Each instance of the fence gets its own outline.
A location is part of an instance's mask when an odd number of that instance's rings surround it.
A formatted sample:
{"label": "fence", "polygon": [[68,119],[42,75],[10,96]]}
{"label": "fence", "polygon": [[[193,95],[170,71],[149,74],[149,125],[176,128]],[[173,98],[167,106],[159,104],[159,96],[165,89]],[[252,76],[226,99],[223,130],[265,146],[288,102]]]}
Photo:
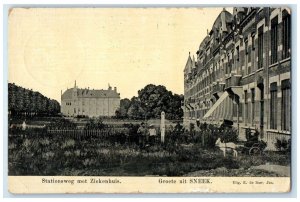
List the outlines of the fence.
{"label": "fence", "polygon": [[263,140],[267,142],[267,147],[266,149],[271,151],[275,151],[277,150],[275,146],[275,144],[277,140],[277,139],[282,140],[284,139],[287,140],[291,138],[291,134],[290,133],[286,133],[279,131],[266,131],[264,136],[263,139]]}
{"label": "fence", "polygon": [[[104,140],[108,140],[118,142],[125,142],[123,141],[132,142],[137,142],[138,135],[136,132],[130,133],[131,131],[127,128],[104,128],[106,129],[96,130],[70,129],[48,129],[47,132],[50,136],[57,136],[65,138],[83,139],[90,138],[96,138]],[[185,144],[192,143],[200,143],[204,147],[210,147],[214,146],[216,139],[217,131],[213,131],[208,129],[201,131],[193,131],[188,133],[181,131],[172,131],[167,128],[165,135],[165,143],[172,142],[176,142]],[[159,127],[155,127],[156,131],[156,138],[159,142],[161,133]]]}
{"label": "fence", "polygon": [[71,138],[79,140],[85,139],[89,139],[93,138],[94,139],[98,139],[102,141],[106,141],[107,140],[111,142],[118,142],[122,143],[129,142],[129,133],[128,129],[124,128],[106,128],[104,129],[93,129],[89,130],[77,129],[51,129],[47,130],[47,132],[51,137],[58,136],[64,138]]}
{"label": "fence", "polygon": [[[45,137],[55,140],[55,139],[59,139],[63,140],[71,138],[72,139],[81,141],[82,140],[88,140],[104,142],[116,143],[134,143],[139,144],[139,136],[137,133],[137,128],[117,127],[112,127],[100,129],[90,129],[68,128],[64,129],[56,128],[49,128],[27,128],[26,130],[22,130],[22,128],[9,128],[9,137],[13,138],[14,137],[23,139],[26,138],[33,139],[37,138],[37,139]],[[204,147],[213,147],[218,136],[222,135],[224,132],[220,131],[216,129],[204,129],[200,131],[191,131],[177,130],[173,128],[168,128],[167,126],[165,136],[165,144],[171,144],[175,143],[182,144],[197,143]],[[159,127],[155,127],[156,131],[156,142],[160,142],[160,138],[161,132]],[[230,133],[225,132],[226,136]]]}
{"label": "fence", "polygon": [[21,127],[17,127],[13,128],[9,128],[9,136],[24,136],[22,135],[30,136],[34,136],[38,135],[42,136],[47,135],[54,136],[52,135],[67,136],[100,136],[105,137],[116,134],[125,133],[123,134],[128,133],[128,129],[126,128],[107,128],[99,130],[94,129],[94,130],[74,129],[47,129],[44,127],[26,127],[26,129],[22,129]]}

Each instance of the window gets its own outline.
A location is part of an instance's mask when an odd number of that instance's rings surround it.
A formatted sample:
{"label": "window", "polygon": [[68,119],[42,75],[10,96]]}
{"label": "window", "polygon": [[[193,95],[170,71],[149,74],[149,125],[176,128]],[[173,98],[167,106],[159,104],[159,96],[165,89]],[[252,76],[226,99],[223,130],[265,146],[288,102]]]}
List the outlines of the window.
{"label": "window", "polygon": [[283,33],[282,37],[283,45],[283,59],[290,57],[290,37],[291,39],[290,31],[291,33],[290,26],[291,28],[290,21],[290,14],[288,14],[285,10],[282,15],[283,15],[282,28],[283,28],[282,33]]}
{"label": "window", "polygon": [[276,63],[277,61],[277,56],[278,52],[277,54],[278,40],[278,17],[275,17],[275,18],[271,20],[271,64]]}
{"label": "window", "polygon": [[281,116],[282,130],[290,131],[290,126],[291,108],[291,101],[290,96],[291,98],[290,89],[290,80],[288,79],[284,80],[283,80],[281,84],[282,94],[281,112],[282,112]]}
{"label": "window", "polygon": [[251,39],[252,46],[252,50],[255,50],[255,34],[252,34]]}
{"label": "window", "polygon": [[245,119],[245,123],[249,122],[248,121],[248,100],[247,91],[244,91],[244,96],[245,102],[244,100],[245,106],[245,117],[244,115]]}
{"label": "window", "polygon": [[248,40],[246,40],[245,43],[245,69],[249,75],[250,72],[251,74],[251,66],[248,67],[248,61],[249,63],[248,58],[249,53],[248,50]]}
{"label": "window", "polygon": [[263,31],[263,26],[261,26],[258,30],[258,68],[262,68],[263,66],[263,36],[264,38]]}
{"label": "window", "polygon": [[277,107],[276,102],[277,104],[277,83],[275,82],[273,83],[271,83],[270,88],[271,99],[270,102],[270,128],[273,129],[277,129],[277,118],[276,120]]}
{"label": "window", "polygon": [[227,72],[225,73],[229,74],[231,72],[230,68],[231,70],[230,57],[230,56],[228,53],[227,58],[227,62],[228,60],[227,67]]}
{"label": "window", "polygon": [[242,103],[238,102],[238,109],[239,117],[242,117],[243,116],[242,112],[243,114],[243,107]]}
{"label": "window", "polygon": [[262,83],[260,86],[259,84],[260,94],[260,127],[263,127],[264,123],[264,87]]}
{"label": "window", "polygon": [[246,40],[245,43],[245,55],[248,55],[248,40]]}
{"label": "window", "polygon": [[237,61],[239,61],[239,46],[236,47],[237,55]]}
{"label": "window", "polygon": [[255,114],[255,89],[253,89],[255,88],[251,89],[251,111],[252,109],[251,116],[252,116],[251,119],[252,124],[254,124]]}
{"label": "window", "polygon": [[222,76],[224,73],[224,69],[223,71],[224,65],[224,60],[222,58],[222,65],[221,70],[222,68],[221,72]]}

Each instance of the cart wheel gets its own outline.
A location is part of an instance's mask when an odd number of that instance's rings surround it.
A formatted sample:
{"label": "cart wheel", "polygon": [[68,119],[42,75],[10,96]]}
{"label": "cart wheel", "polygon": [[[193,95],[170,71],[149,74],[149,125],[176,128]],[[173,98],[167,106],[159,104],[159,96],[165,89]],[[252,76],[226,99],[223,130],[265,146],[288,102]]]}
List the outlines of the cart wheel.
{"label": "cart wheel", "polygon": [[261,151],[259,147],[252,147],[249,151],[249,155],[261,155]]}

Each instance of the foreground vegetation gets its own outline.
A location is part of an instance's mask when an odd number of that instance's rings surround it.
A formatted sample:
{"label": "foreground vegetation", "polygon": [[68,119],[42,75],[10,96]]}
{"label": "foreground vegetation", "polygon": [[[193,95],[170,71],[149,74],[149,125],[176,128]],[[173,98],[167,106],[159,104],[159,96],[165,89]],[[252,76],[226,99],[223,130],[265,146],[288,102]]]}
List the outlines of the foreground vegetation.
{"label": "foreground vegetation", "polygon": [[[125,130],[112,133],[108,136],[86,135],[81,136],[63,135],[48,132],[49,129],[71,129],[76,127],[76,124],[66,120],[62,122],[54,119],[44,128],[32,128],[24,130],[20,128],[9,128],[9,160],[8,158],[9,175],[64,175],[115,176],[183,176],[195,172],[200,176],[279,176],[275,173],[255,170],[251,166],[266,164],[271,164],[290,165],[290,155],[286,153],[272,152],[257,156],[252,156],[239,152],[238,158],[233,158],[232,154],[228,154],[224,159],[222,152],[214,146],[215,139],[219,136],[225,140],[236,140],[236,135],[233,130],[216,128],[209,126],[210,129],[204,129],[200,135],[188,133],[180,127],[175,127],[173,131],[167,131],[165,144],[161,144],[159,134],[154,145],[144,148],[140,148],[138,144],[138,137],[136,133],[138,125],[130,124],[126,125]],[[98,121],[88,122],[83,130],[97,129],[110,130],[107,125]],[[227,137],[221,137],[225,130],[227,134],[232,134]]]}

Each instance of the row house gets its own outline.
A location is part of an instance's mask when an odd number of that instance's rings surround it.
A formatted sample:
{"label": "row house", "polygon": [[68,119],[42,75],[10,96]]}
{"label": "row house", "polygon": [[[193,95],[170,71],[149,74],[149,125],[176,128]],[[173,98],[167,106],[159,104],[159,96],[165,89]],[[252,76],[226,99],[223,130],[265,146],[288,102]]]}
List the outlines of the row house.
{"label": "row house", "polygon": [[267,8],[249,7],[247,8],[233,8],[232,14],[224,9],[215,20],[211,30],[207,30],[207,35],[202,41],[196,54],[196,58],[189,53],[188,59],[184,71],[184,101],[183,105],[184,115],[184,124],[187,129],[199,122],[205,122],[215,124],[221,124],[225,121],[232,123],[237,129],[241,140],[245,139],[245,132],[247,128],[260,131],[260,138],[268,142],[268,149],[274,149],[274,142],[278,139],[289,139],[291,132],[291,50],[291,17],[289,8]]}

